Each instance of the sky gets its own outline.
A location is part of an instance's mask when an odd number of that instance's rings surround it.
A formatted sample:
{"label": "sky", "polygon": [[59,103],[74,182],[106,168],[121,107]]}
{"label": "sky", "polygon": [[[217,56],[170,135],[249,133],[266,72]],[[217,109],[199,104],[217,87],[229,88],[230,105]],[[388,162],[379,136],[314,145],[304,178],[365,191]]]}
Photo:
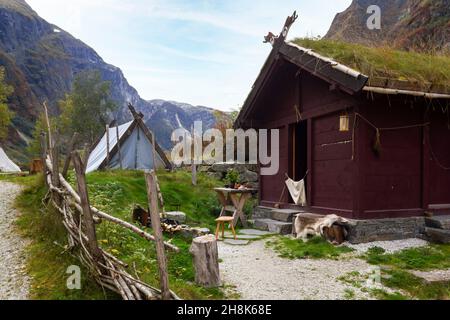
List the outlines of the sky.
{"label": "sky", "polygon": [[93,48],[106,62],[121,68],[128,81],[144,99],[163,99],[211,107],[225,111],[238,109],[244,102],[271,48],[269,44],[263,44],[263,38],[269,31],[279,34],[287,16],[297,10],[299,18],[290,31],[289,37],[322,36],[326,34],[336,13],[343,11],[350,5],[351,0],[280,0],[276,1],[260,0],[84,0],[71,1],[50,0],[26,0],[41,17],[67,31]]}

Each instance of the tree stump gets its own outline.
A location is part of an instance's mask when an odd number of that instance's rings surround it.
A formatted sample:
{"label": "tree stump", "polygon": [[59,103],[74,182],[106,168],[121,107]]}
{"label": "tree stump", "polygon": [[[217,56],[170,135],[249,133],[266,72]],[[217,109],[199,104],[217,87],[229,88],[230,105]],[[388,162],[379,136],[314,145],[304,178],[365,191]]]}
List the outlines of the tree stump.
{"label": "tree stump", "polygon": [[219,287],[221,284],[219,271],[218,252],[217,242],[214,235],[206,235],[206,236],[195,238],[193,241],[189,252],[193,255],[194,265],[196,273],[195,280],[197,284],[208,288]]}

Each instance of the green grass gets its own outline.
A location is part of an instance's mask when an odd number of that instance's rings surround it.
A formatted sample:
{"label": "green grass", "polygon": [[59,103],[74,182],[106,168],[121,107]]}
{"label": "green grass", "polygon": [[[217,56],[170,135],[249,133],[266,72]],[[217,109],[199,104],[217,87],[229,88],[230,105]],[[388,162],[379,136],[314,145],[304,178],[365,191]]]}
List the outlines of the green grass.
{"label": "green grass", "polygon": [[385,78],[415,82],[423,90],[428,89],[430,83],[443,87],[445,91],[450,91],[450,56],[446,55],[436,55],[426,54],[396,50],[384,47],[378,47],[376,48],[342,42],[323,39],[319,40],[304,38],[294,39],[293,42],[303,47],[312,49],[318,53],[325,56],[365,74],[371,78]]}
{"label": "green grass", "polygon": [[279,237],[274,240],[267,242],[268,246],[273,247],[275,251],[279,253],[280,257],[291,259],[304,259],[308,258],[317,259],[336,259],[342,254],[351,252],[354,250],[343,245],[338,247],[331,244],[327,241],[320,237],[316,237],[306,242],[299,239],[293,239],[285,237]]}
{"label": "green grass", "polygon": [[[59,216],[51,210],[44,210],[41,200],[45,193],[45,188],[38,181],[31,182],[29,178],[16,178],[26,180],[29,185],[17,202],[23,214],[18,223],[22,232],[33,240],[30,250],[30,256],[28,266],[30,274],[34,276],[32,292],[33,297],[39,299],[99,299],[105,297],[102,289],[92,282],[89,277],[85,277],[82,291],[69,292],[65,287],[66,276],[65,271],[69,265],[78,264],[77,260],[63,249],[66,243],[65,231],[60,223]],[[220,186],[222,183],[200,173],[197,187],[192,187],[189,173],[181,171],[173,173],[159,172],[158,177],[166,205],[166,210],[180,210],[186,213],[191,226],[213,227],[219,211],[219,205],[213,187]],[[87,176],[91,204],[102,210],[131,223],[131,211],[135,203],[147,208],[147,198],[143,173],[132,171],[115,171],[111,172],[97,172]],[[138,275],[140,279],[156,287],[159,286],[159,280],[155,248],[154,244],[119,226],[106,222],[97,226],[97,234],[100,246],[130,265],[129,273]],[[202,288],[194,284],[194,270],[189,249],[192,240],[181,235],[171,236],[166,235],[166,239],[181,248],[181,253],[167,252],[170,288],[184,299],[217,299],[224,298],[223,288],[211,289]],[[106,298],[117,298],[114,294]]]}
{"label": "green grass", "polygon": [[398,269],[385,272],[389,275],[382,278],[382,284],[390,288],[405,291],[413,298],[423,300],[446,300],[450,299],[450,281],[429,283],[422,279],[417,277],[406,271]]}
{"label": "green grass", "polygon": [[41,201],[46,192],[43,183],[42,176],[14,178],[15,183],[27,184],[26,190],[15,200],[22,214],[17,221],[17,226],[22,235],[30,239],[31,243],[27,248],[28,259],[27,264],[27,270],[31,278],[31,287],[30,294],[32,299],[49,300],[85,300],[118,298],[113,294],[103,291],[91,278],[87,270],[82,267],[82,290],[68,290],[66,286],[67,277],[66,272],[67,268],[72,265],[82,266],[77,259],[63,248],[67,243],[66,232],[60,221],[58,214],[50,208],[44,209]]}
{"label": "green grass", "polygon": [[445,269],[450,268],[450,245],[442,245],[436,244],[425,247],[408,249],[394,254],[386,254],[382,248],[371,248],[366,254],[364,258],[366,259],[368,263],[375,265],[388,265],[402,269],[413,270],[422,270]]}
{"label": "green grass", "polygon": [[[425,271],[450,268],[450,245],[440,245],[436,244],[425,247],[408,249],[392,254],[386,254],[382,248],[375,247],[369,250],[364,257],[367,262],[373,265],[388,266],[383,272],[382,283],[385,286],[395,290],[401,290],[407,293],[411,298],[425,300],[431,300],[450,299],[450,281],[442,282],[428,283],[424,280],[411,274],[408,270],[420,270]],[[392,297],[381,292],[374,292],[377,297],[385,299]]]}

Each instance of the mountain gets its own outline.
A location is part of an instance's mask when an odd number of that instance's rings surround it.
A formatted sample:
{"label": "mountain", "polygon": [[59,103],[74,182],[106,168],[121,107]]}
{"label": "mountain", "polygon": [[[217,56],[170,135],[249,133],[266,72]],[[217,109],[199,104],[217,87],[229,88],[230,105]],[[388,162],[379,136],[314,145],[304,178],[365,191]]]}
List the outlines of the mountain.
{"label": "mountain", "polygon": [[[387,45],[402,49],[421,51],[441,51],[450,52],[450,5],[449,0],[353,0],[349,8],[336,16],[325,38],[372,46]],[[366,11],[370,5],[378,5],[381,10],[381,30],[368,30],[367,21],[371,14]]]}
{"label": "mountain", "polygon": [[150,100],[152,101],[147,101],[154,111],[151,117],[146,122],[147,126],[160,133],[160,139],[158,140],[163,149],[169,150],[173,144],[170,139],[174,129],[183,128],[190,132],[191,128],[194,124],[194,121],[201,120],[205,129],[211,128],[215,125],[216,119],[214,113],[217,111],[206,107],[198,106],[194,106],[184,103],[180,103],[171,101],[157,100]]}
{"label": "mountain", "polygon": [[16,153],[24,148],[27,139],[30,135],[37,116],[42,109],[41,103],[48,101],[50,111],[54,114],[58,113],[58,101],[64,97],[66,93],[70,91],[73,80],[77,73],[84,70],[99,70],[104,80],[111,81],[111,95],[120,107],[118,114],[121,122],[132,119],[126,106],[131,102],[145,117],[145,121],[151,125],[156,134],[157,139],[167,150],[172,145],[168,143],[172,130],[178,128],[180,118],[181,124],[189,128],[195,120],[202,120],[210,126],[214,125],[214,110],[203,107],[197,107],[185,104],[161,101],[147,101],[141,98],[138,93],[129,83],[120,69],[104,61],[93,49],[60,28],[44,20],[23,0],[0,0],[0,65],[5,67],[7,76],[7,82],[13,86],[15,90],[8,102],[10,107],[16,114],[13,127],[10,133],[9,147],[15,149]]}

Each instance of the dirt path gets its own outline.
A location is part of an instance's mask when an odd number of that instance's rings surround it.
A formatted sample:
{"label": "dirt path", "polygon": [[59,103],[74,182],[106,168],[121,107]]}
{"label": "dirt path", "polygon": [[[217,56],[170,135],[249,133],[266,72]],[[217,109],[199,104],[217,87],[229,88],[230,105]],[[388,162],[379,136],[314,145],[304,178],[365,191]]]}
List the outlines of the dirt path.
{"label": "dirt path", "polygon": [[18,211],[13,208],[13,202],[21,190],[20,186],[7,182],[0,181],[0,300],[26,300],[28,296],[29,286],[29,279],[25,272],[25,256],[24,249],[28,242],[18,235],[15,229],[14,222],[18,215]]}

